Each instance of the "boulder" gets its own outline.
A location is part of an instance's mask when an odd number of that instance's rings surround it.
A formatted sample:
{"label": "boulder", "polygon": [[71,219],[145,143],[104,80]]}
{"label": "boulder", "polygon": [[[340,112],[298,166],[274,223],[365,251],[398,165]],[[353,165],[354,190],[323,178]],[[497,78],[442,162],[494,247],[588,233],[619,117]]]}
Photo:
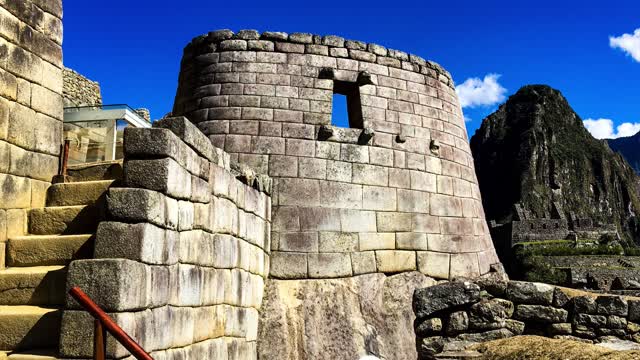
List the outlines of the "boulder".
{"label": "boulder", "polygon": [[458,306],[474,303],[480,300],[480,286],[467,281],[463,282],[448,282],[429,287],[416,290],[413,296],[413,309],[418,319],[424,319],[439,311]]}
{"label": "boulder", "polygon": [[440,336],[436,336],[432,337],[424,338],[418,340],[417,348],[418,352],[418,359],[432,359],[435,354],[442,352],[445,344],[445,339]]}
{"label": "boulder", "polygon": [[607,322],[607,318],[605,316],[601,315],[575,314],[574,319],[574,324],[578,325],[582,325],[588,327],[596,328],[597,327],[602,327],[606,326]]}
{"label": "boulder", "polygon": [[547,331],[550,336],[567,335],[571,335],[572,331],[572,324],[570,323],[558,323],[554,324],[550,324],[547,329]]}
{"label": "boulder", "polygon": [[366,355],[372,355],[383,359],[413,360],[417,359],[416,338],[413,327],[415,318],[411,308],[411,294],[418,288],[423,288],[436,284],[435,280],[417,272],[409,272],[392,276],[376,273],[341,279],[295,280],[267,280],[259,327],[258,342],[258,355],[261,360],[344,359],[358,359]]}

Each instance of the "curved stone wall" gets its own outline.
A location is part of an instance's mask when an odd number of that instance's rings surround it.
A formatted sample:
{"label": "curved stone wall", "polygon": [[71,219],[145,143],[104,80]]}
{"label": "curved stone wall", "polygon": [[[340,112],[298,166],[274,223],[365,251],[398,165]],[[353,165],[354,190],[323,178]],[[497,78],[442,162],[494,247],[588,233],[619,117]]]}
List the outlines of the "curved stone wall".
{"label": "curved stone wall", "polygon": [[[219,147],[260,172],[267,173],[274,179],[271,276],[277,278],[318,278],[343,277],[375,272],[393,273],[417,269],[432,277],[476,276],[489,272],[490,265],[498,262],[485,220],[462,113],[450,75],[437,64],[407,53],[340,37],[293,33],[221,30],[197,37],[185,48],[173,114],[187,116]],[[350,128],[331,127],[333,92],[347,94]]]}

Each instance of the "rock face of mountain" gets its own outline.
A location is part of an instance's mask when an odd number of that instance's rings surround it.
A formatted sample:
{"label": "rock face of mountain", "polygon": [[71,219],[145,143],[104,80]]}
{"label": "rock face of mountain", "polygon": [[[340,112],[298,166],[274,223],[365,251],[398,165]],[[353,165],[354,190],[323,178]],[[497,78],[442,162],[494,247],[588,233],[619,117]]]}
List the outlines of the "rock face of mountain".
{"label": "rock face of mountain", "polygon": [[[559,91],[543,85],[530,85],[522,88],[495,112],[486,118],[470,141],[487,219],[495,224],[503,224],[526,219],[561,219],[552,226],[562,226],[574,222],[579,228],[586,218],[589,224],[615,225],[623,241],[640,243],[640,229],[637,216],[640,212],[640,198],[637,185],[638,177],[621,155],[611,150],[604,141],[595,140],[585,128],[582,121]],[[503,244],[496,244],[498,248],[511,248]],[[543,223],[539,227],[548,230],[547,225]]]}
{"label": "rock face of mountain", "polygon": [[636,173],[640,175],[640,132],[639,132],[633,136],[607,140],[609,147],[613,150],[622,154],[627,161],[634,169]]}

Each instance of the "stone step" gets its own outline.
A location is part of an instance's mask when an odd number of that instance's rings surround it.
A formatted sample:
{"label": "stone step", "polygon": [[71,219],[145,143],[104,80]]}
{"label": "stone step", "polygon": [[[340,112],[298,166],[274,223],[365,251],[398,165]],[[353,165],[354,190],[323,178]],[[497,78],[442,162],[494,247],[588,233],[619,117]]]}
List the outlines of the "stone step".
{"label": "stone step", "polygon": [[[61,310],[54,308],[48,308],[33,306],[0,306],[0,349],[6,350],[39,349],[54,348],[58,346],[60,328]],[[17,359],[30,359],[22,357]]]}
{"label": "stone step", "polygon": [[97,226],[103,215],[103,207],[98,205],[92,206],[79,205],[75,206],[65,206],[38,208],[30,210],[29,215],[29,233],[34,235],[79,234],[95,233]]}
{"label": "stone step", "polygon": [[16,267],[0,270],[0,305],[35,305],[39,306],[52,305],[60,305],[64,303],[66,283],[66,267],[62,266],[40,266],[36,267]]}
{"label": "stone step", "polygon": [[17,352],[9,352],[5,353],[0,351],[0,360],[60,360],[57,356],[58,352],[54,349],[45,349],[41,350],[29,350]]}
{"label": "stone step", "polygon": [[105,180],[122,180],[123,172],[122,160],[118,160],[114,161],[109,161],[87,164],[69,166],[67,172],[67,181],[75,182]]}
{"label": "stone step", "polygon": [[113,184],[113,180],[101,180],[99,181],[91,181],[64,183],[52,184],[49,188],[47,194],[47,207],[58,206],[90,205],[100,201],[109,187]]}
{"label": "stone step", "polygon": [[67,265],[71,260],[87,258],[91,257],[93,250],[92,234],[84,234],[82,235],[38,235],[17,237],[9,239],[6,250],[7,258],[7,266],[15,267],[58,265]]}

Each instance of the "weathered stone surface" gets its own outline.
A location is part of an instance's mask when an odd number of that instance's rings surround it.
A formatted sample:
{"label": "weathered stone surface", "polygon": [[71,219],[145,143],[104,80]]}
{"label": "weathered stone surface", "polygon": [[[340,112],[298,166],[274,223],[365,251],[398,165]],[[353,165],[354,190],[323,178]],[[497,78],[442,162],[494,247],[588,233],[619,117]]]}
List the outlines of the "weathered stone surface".
{"label": "weathered stone surface", "polygon": [[454,307],[476,302],[480,300],[480,287],[470,282],[449,282],[417,290],[413,295],[413,309],[418,319],[424,319],[439,311]]}
{"label": "weathered stone surface", "polygon": [[446,324],[445,333],[450,336],[455,335],[459,333],[464,332],[468,329],[469,325],[469,319],[468,315],[466,311],[457,311],[452,313],[451,313]]}
{"label": "weathered stone surface", "polygon": [[469,312],[469,325],[471,329],[488,330],[501,328],[505,326],[505,321],[513,315],[514,309],[514,305],[509,301],[496,298],[494,299],[481,301],[471,306]]}
{"label": "weathered stone surface", "polygon": [[573,308],[574,313],[578,313],[595,314],[597,313],[597,305],[593,297],[585,296],[580,296],[572,298]]}
{"label": "weathered stone surface", "polygon": [[433,358],[433,355],[439,353],[443,350],[445,343],[445,339],[440,336],[436,336],[432,337],[424,338],[418,340],[418,345],[417,343],[419,359],[428,359]]}
{"label": "weathered stone surface", "polygon": [[550,305],[553,301],[554,287],[547,284],[527,282],[517,281],[510,281],[507,288],[506,293],[508,299],[514,302],[522,304]]}
{"label": "weathered stone surface", "polygon": [[259,358],[264,359],[312,359],[316,358],[357,359],[367,355],[374,355],[390,359],[413,359],[417,358],[413,325],[414,317],[410,308],[410,295],[414,289],[432,285],[435,281],[417,272],[411,272],[388,277],[383,274],[372,274],[343,279],[313,280],[298,281],[292,280],[267,280],[264,304],[262,308],[258,340]]}
{"label": "weathered stone surface", "polygon": [[463,341],[480,342],[484,342],[498,339],[502,339],[514,336],[512,332],[506,329],[499,329],[478,333],[460,334],[453,339]]}
{"label": "weathered stone surface", "polygon": [[568,312],[562,309],[558,309],[550,306],[534,305],[517,305],[514,317],[516,319],[526,321],[531,321],[543,323],[559,323],[566,322],[568,317]]}
{"label": "weathered stone surface", "polygon": [[548,332],[550,336],[563,335],[570,335],[572,332],[572,327],[571,323],[558,323],[554,324],[550,324],[547,329]]}
{"label": "weathered stone surface", "polygon": [[439,318],[430,318],[432,319],[427,319],[421,322],[416,326],[415,330],[416,334],[420,337],[424,337],[440,333],[442,330],[442,320]]}
{"label": "weathered stone surface", "polygon": [[628,304],[622,297],[618,296],[600,296],[596,299],[597,309],[598,314],[612,315],[627,316],[628,312]]}
{"label": "weathered stone surface", "polygon": [[575,314],[574,319],[574,323],[577,325],[581,325],[594,328],[597,327],[602,327],[606,326],[607,322],[607,317],[602,315]]}

